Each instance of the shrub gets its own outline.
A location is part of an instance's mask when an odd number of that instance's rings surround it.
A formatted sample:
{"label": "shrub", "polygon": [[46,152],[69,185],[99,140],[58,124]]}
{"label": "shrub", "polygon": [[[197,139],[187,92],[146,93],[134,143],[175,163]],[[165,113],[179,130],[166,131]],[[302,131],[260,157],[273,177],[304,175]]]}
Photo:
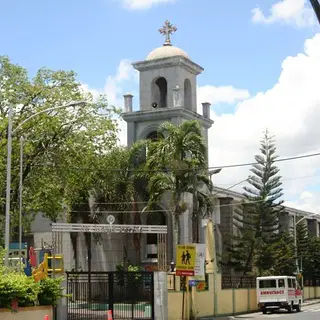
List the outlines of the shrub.
{"label": "shrub", "polygon": [[1,274],[0,283],[0,308],[11,308],[12,301],[17,301],[19,306],[22,307],[33,306],[37,304],[38,295],[40,291],[40,285],[34,282],[33,278],[29,277],[25,275],[14,272],[9,272],[5,274]]}
{"label": "shrub", "polygon": [[4,251],[0,249],[0,308],[7,308],[17,312],[17,307],[28,307],[38,305],[50,305],[55,306],[60,299],[65,296],[61,284],[64,277],[54,278],[47,277],[39,282],[35,282],[33,277],[28,277],[22,272],[20,272],[6,268],[3,264]]}
{"label": "shrub", "polygon": [[40,305],[49,305],[56,306],[57,302],[66,295],[63,294],[63,288],[61,287],[61,283],[62,283],[64,279],[63,277],[55,278],[49,278],[49,277],[42,280],[41,279],[40,286],[40,291],[38,295],[38,300]]}

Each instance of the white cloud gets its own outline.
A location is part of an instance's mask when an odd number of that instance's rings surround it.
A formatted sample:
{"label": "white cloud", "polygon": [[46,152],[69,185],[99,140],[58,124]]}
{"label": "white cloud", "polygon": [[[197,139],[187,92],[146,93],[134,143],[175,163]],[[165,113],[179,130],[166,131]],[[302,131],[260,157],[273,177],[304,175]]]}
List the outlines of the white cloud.
{"label": "white cloud", "polygon": [[[287,57],[282,64],[282,70],[276,84],[267,91],[250,96],[249,91],[242,89],[236,89],[231,86],[217,87],[209,85],[198,88],[198,103],[207,101],[213,104],[212,118],[215,122],[209,132],[209,146],[210,166],[216,166],[252,162],[255,154],[259,153],[259,146],[261,135],[266,128],[275,135],[279,156],[286,157],[320,152],[320,93],[319,86],[320,64],[320,34],[316,34],[312,39],[306,40],[303,52],[291,57]],[[312,157],[303,159],[279,163],[283,180],[285,200],[289,200],[287,204],[307,211],[320,212],[320,192],[317,193],[309,190],[320,184],[320,157]],[[128,63],[120,63],[116,76],[108,77],[103,91],[109,94],[112,103],[118,102],[118,106],[123,106],[121,85],[126,79],[137,80],[137,75]],[[214,178],[217,185],[226,188],[247,178],[250,167],[225,169]],[[237,103],[235,112],[216,115],[213,107],[218,103]],[[124,121],[119,124],[123,130],[120,139],[125,145],[126,139],[126,125]],[[240,184],[232,190],[241,191],[244,184]]]}
{"label": "white cloud", "polygon": [[238,89],[231,86],[221,86],[217,87],[210,85],[206,85],[204,86],[198,87],[197,92],[198,98],[198,102],[210,102],[211,104],[226,103],[230,104],[249,98],[250,94],[248,90]]}
{"label": "white cloud", "polygon": [[252,10],[252,21],[256,23],[260,23],[269,24],[279,22],[283,22],[289,24],[295,25],[299,27],[305,27],[314,25],[316,22],[315,14],[309,4],[309,0],[281,0],[272,5],[270,10],[270,14],[266,16],[261,9],[258,7]]}
{"label": "white cloud", "polygon": [[[320,152],[320,93],[319,86],[320,64],[320,33],[306,41],[304,52],[292,57],[286,58],[282,64],[282,70],[277,83],[271,88],[239,103],[234,114],[223,114],[219,116],[212,114],[212,118],[215,122],[209,133],[209,149],[211,166],[250,162],[254,161],[253,156],[258,153],[260,137],[266,128],[276,136],[278,154],[282,157],[286,157],[311,153]],[[315,211],[320,203],[320,197],[314,197],[314,204],[310,202],[305,193],[310,186],[320,184],[320,157],[313,157],[304,159],[279,163],[284,184],[285,199],[296,199],[303,195],[303,199],[299,199],[296,205],[301,207],[301,203],[309,203]],[[250,167],[245,168],[223,169],[221,173],[215,177],[217,185],[229,186],[246,178]],[[205,100],[201,95],[201,87],[199,100]],[[234,190],[242,190],[240,186]]]}
{"label": "white cloud", "polygon": [[156,5],[173,3],[177,1],[175,0],[122,0],[123,5],[128,9],[131,10],[142,10],[149,9],[154,6]]}
{"label": "white cloud", "polygon": [[[108,76],[105,83],[104,87],[101,89],[95,89],[91,88],[86,84],[82,84],[82,88],[83,90],[91,93],[95,99],[99,97],[100,94],[107,94],[108,103],[117,107],[118,108],[123,108],[123,94],[125,93],[122,88],[124,82],[129,81],[138,82],[138,74],[137,70],[133,69],[131,63],[128,59],[122,59],[117,68],[116,74],[113,76]],[[126,134],[127,133],[125,120],[119,119],[120,134],[119,139],[121,144],[126,144],[127,139]]]}
{"label": "white cloud", "polygon": [[317,213],[320,213],[320,201],[319,203],[320,192],[310,193],[312,192],[303,192],[298,200],[293,202],[286,202],[285,205],[290,207],[294,207],[301,210]]}
{"label": "white cloud", "polygon": [[90,88],[87,84],[83,83],[81,88],[85,91],[90,91],[93,95],[95,99],[101,94],[106,94],[108,98],[108,103],[117,107],[121,107],[123,105],[122,96],[124,93],[122,88],[124,81],[131,81],[138,82],[138,71],[132,68],[131,61],[127,59],[122,59],[119,64],[117,68],[116,74],[112,76],[107,76],[104,87],[102,89],[98,89]]}

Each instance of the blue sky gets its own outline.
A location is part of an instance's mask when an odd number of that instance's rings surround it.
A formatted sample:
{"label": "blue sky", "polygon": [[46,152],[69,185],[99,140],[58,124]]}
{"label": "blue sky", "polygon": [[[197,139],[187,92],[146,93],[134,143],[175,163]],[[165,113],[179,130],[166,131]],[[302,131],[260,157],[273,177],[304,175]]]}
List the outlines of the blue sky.
{"label": "blue sky", "polygon": [[[28,68],[32,74],[41,66],[47,66],[51,68],[74,69],[79,75],[79,79],[93,87],[102,87],[107,75],[114,74],[120,59],[141,60],[154,48],[162,44],[162,37],[157,31],[167,18],[178,26],[178,31],[173,37],[173,43],[187,51],[193,59],[205,67],[205,72],[199,79],[199,85],[209,83],[224,85],[232,83],[235,87],[249,88],[252,93],[263,90],[271,86],[278,78],[282,60],[289,55],[293,55],[302,49],[304,39],[312,35],[313,30],[307,29],[301,30],[286,26],[274,26],[254,25],[251,20],[251,10],[258,4],[267,11],[269,0],[260,0],[232,1],[232,8],[229,1],[205,0],[179,0],[174,4],[156,5],[148,10],[125,10],[118,0],[93,0],[89,1],[63,0],[48,1],[38,0],[27,1],[19,0],[1,0],[0,23],[1,40],[0,53],[9,55],[12,60]],[[255,80],[259,75],[259,81]]]}
{"label": "blue sky", "polygon": [[[205,71],[198,78],[198,96],[212,100],[212,116],[216,122],[210,133],[210,165],[219,165],[251,161],[258,147],[260,133],[267,127],[271,127],[279,142],[279,152],[282,157],[313,152],[320,148],[315,138],[319,129],[309,125],[315,119],[320,119],[320,112],[315,110],[314,104],[320,101],[320,93],[307,93],[315,84],[317,66],[320,61],[319,29],[307,0],[261,0],[229,1],[207,0],[57,0],[53,1],[33,0],[0,0],[0,54],[9,56],[13,62],[26,67],[32,76],[42,65],[54,69],[70,69],[77,72],[79,80],[93,91],[106,91],[113,103],[121,103],[121,94],[129,90],[137,95],[138,84],[128,67],[131,61],[143,60],[151,50],[163,44],[163,37],[157,32],[167,18],[179,29],[172,37],[173,44],[185,50],[194,61],[204,67]],[[311,203],[310,197],[300,196],[305,192],[310,192],[314,198],[319,191],[319,162],[315,159],[284,166],[282,175],[288,179],[295,178],[295,186],[286,182],[287,199],[300,208],[320,211],[320,202]],[[225,170],[217,179],[221,186],[227,186],[245,178],[249,172]],[[122,60],[126,67],[123,76],[119,75],[119,65]],[[313,174],[316,178],[311,181],[301,178]],[[286,123],[285,129],[279,119]],[[304,50],[309,43],[309,52]],[[304,103],[304,94],[309,97]],[[301,197],[309,203],[301,202]],[[253,126],[251,121],[258,123]]]}

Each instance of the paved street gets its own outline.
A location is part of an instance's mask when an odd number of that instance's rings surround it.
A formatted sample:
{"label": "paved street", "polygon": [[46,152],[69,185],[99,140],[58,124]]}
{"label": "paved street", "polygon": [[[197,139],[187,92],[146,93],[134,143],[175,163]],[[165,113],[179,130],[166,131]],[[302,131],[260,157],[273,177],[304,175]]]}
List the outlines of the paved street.
{"label": "paved street", "polygon": [[319,303],[311,305],[303,306],[302,310],[303,311],[299,313],[293,312],[292,314],[288,314],[285,310],[283,312],[282,310],[274,313],[270,313],[266,315],[264,315],[261,313],[256,313],[250,314],[231,317],[228,318],[231,319],[239,319],[237,320],[244,319],[271,319],[292,320],[316,320],[320,319],[320,303]]}

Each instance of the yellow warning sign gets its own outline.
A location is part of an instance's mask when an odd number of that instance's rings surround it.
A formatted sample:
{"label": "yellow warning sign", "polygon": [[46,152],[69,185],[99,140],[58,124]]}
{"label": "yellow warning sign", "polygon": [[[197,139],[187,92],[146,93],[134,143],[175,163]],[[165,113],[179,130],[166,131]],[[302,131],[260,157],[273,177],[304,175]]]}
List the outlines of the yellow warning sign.
{"label": "yellow warning sign", "polygon": [[187,244],[189,245],[178,245],[176,249],[176,275],[185,276],[193,276],[194,274],[195,265],[196,253],[196,246],[192,244]]}

